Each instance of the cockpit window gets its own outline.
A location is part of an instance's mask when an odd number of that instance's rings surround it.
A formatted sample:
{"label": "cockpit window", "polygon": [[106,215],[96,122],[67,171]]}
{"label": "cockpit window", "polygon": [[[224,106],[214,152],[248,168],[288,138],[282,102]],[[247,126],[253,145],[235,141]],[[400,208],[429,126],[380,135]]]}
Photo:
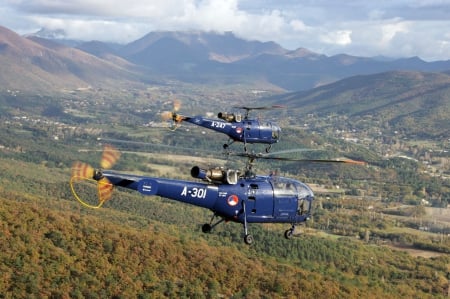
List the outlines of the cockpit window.
{"label": "cockpit window", "polygon": [[295,196],[299,198],[305,198],[309,196],[313,197],[313,193],[311,189],[306,185],[300,182],[292,180],[283,179],[279,178],[280,179],[275,179],[273,180],[273,184],[274,192],[275,196]]}
{"label": "cockpit window", "polygon": [[295,185],[289,182],[282,181],[276,180],[273,185],[274,189],[275,196],[296,196],[297,192]]}
{"label": "cockpit window", "polygon": [[291,200],[298,203],[297,215],[306,215],[310,214],[311,210],[312,203],[314,196],[313,191],[305,184],[298,181],[284,178],[274,177],[272,181],[273,188],[274,192],[274,196],[286,200]]}
{"label": "cockpit window", "polygon": [[272,138],[274,139],[278,139],[279,137],[280,129],[276,126],[272,125]]}
{"label": "cockpit window", "polygon": [[298,182],[297,187],[298,197],[301,198],[306,198],[308,196],[313,196],[313,192],[312,191],[308,186],[302,183]]}
{"label": "cockpit window", "polygon": [[277,130],[272,130],[272,138],[274,139],[278,139],[279,138],[279,134]]}

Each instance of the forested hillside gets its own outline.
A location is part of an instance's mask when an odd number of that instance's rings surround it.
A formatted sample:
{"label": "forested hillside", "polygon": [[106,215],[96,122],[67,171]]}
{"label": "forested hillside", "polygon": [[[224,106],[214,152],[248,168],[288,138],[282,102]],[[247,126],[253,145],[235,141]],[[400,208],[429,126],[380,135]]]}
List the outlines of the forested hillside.
{"label": "forested hillside", "polygon": [[406,72],[395,71],[368,75],[350,77],[331,84],[315,88],[307,91],[297,92],[273,96],[263,100],[266,103],[282,103],[290,108],[290,114],[297,116],[290,121],[295,124],[299,118],[308,123],[308,115],[313,115],[321,117],[333,116],[343,116],[339,119],[342,127],[360,130],[365,130],[368,122],[381,131],[388,132],[396,131],[404,134],[408,138],[428,139],[441,138],[449,135],[450,111],[450,76],[444,73]]}
{"label": "forested hillside", "polygon": [[[185,297],[216,298],[220,296],[240,298],[246,297],[281,298],[289,297],[348,298],[403,298],[414,297],[429,298],[444,297],[447,291],[447,275],[450,258],[446,256],[428,259],[414,258],[405,253],[367,244],[348,237],[326,238],[314,234],[301,236],[292,240],[282,238],[279,227],[252,225],[256,242],[251,248],[241,243],[241,227],[236,224],[224,225],[216,234],[202,235],[198,226],[209,216],[200,209],[155,198],[141,198],[141,196],[119,192],[115,199],[121,208],[103,208],[99,210],[89,210],[81,207],[71,198],[67,182],[70,170],[1,158],[2,174],[0,193],[0,217],[1,233],[0,270],[2,274],[0,293],[7,297],[23,298],[44,297],[62,298],[109,297],[124,298]],[[127,212],[127,201],[141,206],[146,217]]]}

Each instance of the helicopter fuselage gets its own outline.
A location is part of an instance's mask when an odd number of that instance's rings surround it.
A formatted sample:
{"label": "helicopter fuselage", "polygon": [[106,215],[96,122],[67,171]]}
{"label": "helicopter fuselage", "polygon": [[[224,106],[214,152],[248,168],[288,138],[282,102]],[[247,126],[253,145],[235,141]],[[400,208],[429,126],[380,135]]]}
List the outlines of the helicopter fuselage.
{"label": "helicopter fuselage", "polygon": [[314,196],[312,191],[306,184],[292,179],[274,176],[256,176],[249,178],[239,178],[235,184],[217,184],[142,176],[137,176],[108,171],[102,173],[113,185],[135,190],[145,195],[155,195],[209,209],[227,221],[255,223],[290,223],[295,224],[303,222],[311,217],[311,206]]}
{"label": "helicopter fuselage", "polygon": [[254,119],[244,119],[240,121],[225,121],[218,119],[211,119],[200,116],[196,116],[194,117],[188,117],[184,118],[184,121],[228,135],[231,140],[247,143],[252,143],[273,144],[279,142],[280,134],[281,130],[279,126],[271,122],[265,121],[261,121]]}

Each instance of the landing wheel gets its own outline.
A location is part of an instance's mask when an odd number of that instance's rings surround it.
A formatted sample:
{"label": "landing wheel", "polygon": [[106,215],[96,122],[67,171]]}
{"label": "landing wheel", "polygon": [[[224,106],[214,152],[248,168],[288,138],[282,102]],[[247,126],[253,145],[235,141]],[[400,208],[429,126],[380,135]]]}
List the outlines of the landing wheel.
{"label": "landing wheel", "polygon": [[269,147],[266,147],[265,151],[267,152],[265,153],[269,153],[271,149],[271,145],[267,146]]}
{"label": "landing wheel", "polygon": [[202,232],[205,233],[210,233],[212,229],[212,226],[210,224],[206,223],[202,226]]}
{"label": "landing wheel", "polygon": [[286,230],[284,235],[286,239],[291,239],[293,236],[293,229],[289,229],[287,230]]}
{"label": "landing wheel", "polygon": [[247,245],[251,245],[252,244],[254,240],[252,235],[250,234],[248,234],[244,236],[244,241]]}

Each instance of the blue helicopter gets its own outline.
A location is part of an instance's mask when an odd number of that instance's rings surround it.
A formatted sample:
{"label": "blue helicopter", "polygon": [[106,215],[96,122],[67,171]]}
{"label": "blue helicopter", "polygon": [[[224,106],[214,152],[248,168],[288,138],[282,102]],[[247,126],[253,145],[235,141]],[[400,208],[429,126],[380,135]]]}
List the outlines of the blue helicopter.
{"label": "blue helicopter", "polygon": [[174,107],[173,111],[166,111],[162,113],[163,119],[172,121],[171,129],[174,130],[180,126],[183,121],[215,131],[226,134],[229,138],[228,142],[222,146],[226,151],[230,145],[236,141],[244,143],[244,151],[247,152],[247,144],[252,144],[256,143],[263,144],[267,144],[265,151],[269,152],[273,144],[279,142],[281,130],[277,124],[269,121],[262,121],[258,119],[250,119],[249,114],[251,110],[261,110],[283,108],[283,106],[275,105],[268,107],[257,107],[237,106],[232,108],[245,110],[245,114],[224,112],[219,112],[216,119],[212,119],[201,116],[185,116],[177,113],[181,104],[178,100],[173,102]]}
{"label": "blue helicopter", "polygon": [[[249,245],[253,243],[253,237],[248,230],[248,223],[287,223],[291,225],[283,235],[288,239],[293,238],[296,226],[305,222],[311,218],[311,209],[315,194],[309,186],[297,180],[275,175],[256,175],[252,169],[252,164],[255,159],[271,159],[275,158],[259,154],[240,153],[235,155],[249,158],[244,171],[224,168],[220,167],[205,169],[195,166],[191,168],[191,176],[201,181],[182,180],[129,174],[109,170],[116,162],[120,156],[120,152],[110,145],[105,145],[100,165],[101,169],[96,170],[91,166],[82,162],[75,162],[72,168],[72,175],[70,181],[71,190],[76,199],[85,206],[91,208],[99,208],[111,198],[114,186],[125,188],[137,191],[144,195],[162,197],[212,210],[213,215],[210,221],[202,226],[202,232],[209,233],[217,225],[225,221],[230,221],[243,224],[244,232],[244,242]],[[98,202],[94,205],[82,199],[79,195],[75,185],[86,180],[97,183]],[[300,160],[303,161],[363,164],[363,162],[351,160]],[[274,157],[279,160],[300,161],[298,160]]]}

